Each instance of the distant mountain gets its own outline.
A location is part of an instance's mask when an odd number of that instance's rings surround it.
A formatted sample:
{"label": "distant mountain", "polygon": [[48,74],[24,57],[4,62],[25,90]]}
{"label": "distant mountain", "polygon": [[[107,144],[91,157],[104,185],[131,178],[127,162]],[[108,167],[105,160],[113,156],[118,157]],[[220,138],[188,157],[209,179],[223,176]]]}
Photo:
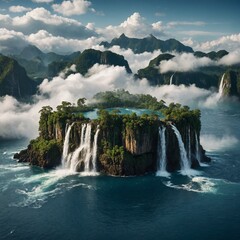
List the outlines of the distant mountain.
{"label": "distant mountain", "polygon": [[105,41],[104,41],[99,44],[105,47],[105,48],[109,48],[115,45],[119,46],[122,48],[126,49],[130,48],[136,54],[142,53],[146,51],[148,52],[152,52],[155,50],[160,50],[163,52],[174,52],[172,51],[181,52],[193,52],[193,48],[184,45],[180,42],[174,39],[169,39],[165,41],[158,39],[152,35],[148,37],[141,39],[133,38],[129,38],[124,34],[122,34],[119,38],[115,38],[109,43]]}
{"label": "distant mountain", "polygon": [[13,96],[19,99],[22,99],[27,97],[30,96],[36,92],[36,83],[29,78],[26,73],[25,69],[19,65],[17,61],[9,57],[4,56],[0,54],[0,96],[9,95]]}
{"label": "distant mountain", "polygon": [[84,75],[85,74],[86,74],[89,69],[96,63],[105,65],[120,66],[125,67],[125,68],[128,73],[132,73],[127,61],[126,61],[122,55],[117,54],[110,51],[104,51],[104,52],[97,50],[92,49],[88,49],[84,51],[79,56],[73,63],[77,65],[76,66],[77,72],[79,72]]}
{"label": "distant mountain", "polygon": [[77,55],[81,52],[76,52],[69,55],[63,55],[57,54],[53,52],[45,53],[43,52],[35,46],[33,45],[29,45],[23,49],[19,55],[13,56],[13,58],[17,60],[21,66],[23,66],[26,70],[28,75],[34,79],[38,78],[42,78],[49,77],[48,73],[49,73],[48,65],[54,62],[62,62],[62,65],[74,60]]}
{"label": "distant mountain", "polygon": [[218,60],[225,56],[229,54],[230,53],[225,50],[221,50],[217,52],[213,51],[212,51],[208,53],[206,53],[199,51],[194,52],[194,56],[198,57],[199,58],[206,57],[211,59],[212,60]]}

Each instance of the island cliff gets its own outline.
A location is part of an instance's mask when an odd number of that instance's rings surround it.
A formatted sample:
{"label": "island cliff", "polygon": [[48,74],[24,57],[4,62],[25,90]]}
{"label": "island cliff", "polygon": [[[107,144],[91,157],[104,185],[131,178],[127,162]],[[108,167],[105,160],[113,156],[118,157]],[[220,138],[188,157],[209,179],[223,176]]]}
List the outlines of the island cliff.
{"label": "island cliff", "polygon": [[[100,110],[97,119],[89,119],[84,117],[82,113],[73,114],[62,111],[53,112],[51,108],[47,107],[43,108],[41,114],[39,130],[39,137],[31,141],[27,149],[22,151],[14,156],[21,162],[28,162],[33,165],[37,165],[46,168],[56,167],[61,165],[74,171],[82,172],[101,173],[120,176],[139,175],[159,171],[164,171],[189,170],[185,168],[195,168],[202,162],[211,160],[206,155],[199,142],[199,137],[201,125],[200,120],[200,111],[196,110],[191,110],[178,104],[171,104],[164,110],[165,118],[161,120],[157,114],[144,114],[139,117],[136,113],[120,115],[117,111],[110,112],[106,110]],[[165,166],[164,168],[161,161],[165,161]],[[161,134],[164,128],[164,135]]]}

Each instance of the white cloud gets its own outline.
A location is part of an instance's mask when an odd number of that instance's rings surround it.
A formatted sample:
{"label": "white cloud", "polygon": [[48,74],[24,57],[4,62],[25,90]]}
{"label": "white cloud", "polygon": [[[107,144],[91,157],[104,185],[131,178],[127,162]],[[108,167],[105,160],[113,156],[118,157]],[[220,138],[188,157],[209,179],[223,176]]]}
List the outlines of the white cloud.
{"label": "white cloud", "polygon": [[239,64],[240,62],[240,48],[232,52],[230,52],[230,53],[219,60],[219,64],[226,65],[230,65]]}
{"label": "white cloud", "polygon": [[40,31],[34,34],[30,34],[27,38],[29,43],[35,45],[43,51],[45,52],[49,52],[66,53],[77,51],[82,51],[85,49],[90,48],[94,48],[94,47],[99,41],[99,39],[95,37],[91,37],[83,40],[73,39],[69,39],[62,37],[58,36],[54,36],[46,31],[42,30],[40,30]]}
{"label": "white cloud", "polygon": [[184,53],[182,54],[178,54],[173,58],[168,61],[162,61],[159,67],[160,67],[160,71],[161,73],[165,73],[171,71],[173,71],[184,72],[197,70],[198,68],[206,66],[215,65],[216,63],[210,59],[206,57],[201,58],[197,58],[191,53]]}
{"label": "white cloud", "polygon": [[73,19],[68,18],[59,16],[55,14],[50,14],[52,13],[44,8],[36,8],[22,16],[13,17],[13,18],[8,15],[4,15],[0,14],[0,28],[5,28],[16,31],[21,32],[26,35],[38,32],[38,31],[43,30],[47,31],[52,34],[57,36],[61,36],[67,38],[84,39],[93,36],[98,35],[93,31],[83,25],[79,22]]}
{"label": "white cloud", "polygon": [[13,6],[9,7],[9,11],[11,12],[18,13],[30,11],[33,9],[31,8],[27,8],[23,6],[18,6],[20,5],[16,6]]}
{"label": "white cloud", "polygon": [[147,35],[152,34],[158,36],[163,36],[165,35],[163,31],[164,30],[161,22],[151,23],[152,24],[147,23],[146,19],[141,16],[139,12],[135,12],[123,22],[120,25],[116,26],[110,25],[105,28],[106,29],[100,29],[102,28],[97,29],[97,32],[101,34],[107,39],[109,40],[115,37],[117,37],[123,33],[130,37],[140,37],[138,38],[149,36]]}
{"label": "white cloud", "polygon": [[[68,0],[64,1],[60,4],[53,4],[52,7],[54,11],[66,16],[79,15],[84,14],[88,11],[90,6],[91,6],[91,2],[84,0]],[[94,9],[91,10],[95,11]]]}
{"label": "white cloud", "polygon": [[240,33],[236,34],[234,34],[221,37],[218,39],[212,41],[208,41],[203,43],[199,43],[195,48],[199,50],[206,51],[219,50],[224,49],[228,51],[233,51],[240,47]]}
{"label": "white cloud", "polygon": [[20,50],[21,49],[27,45],[28,45],[28,43],[25,35],[20,32],[10,31],[4,28],[0,28],[0,52],[2,53],[9,52],[9,51],[14,54],[18,53]]}
{"label": "white cloud", "polygon": [[206,23],[202,21],[189,22],[187,21],[171,21],[173,22],[168,22],[168,24],[166,24],[170,27],[181,26],[202,26],[206,25]]}
{"label": "white cloud", "polygon": [[41,3],[50,3],[54,1],[55,0],[32,0],[32,2]]}
{"label": "white cloud", "polygon": [[[151,60],[157,57],[161,52],[160,50],[156,50],[153,52],[145,52],[138,54],[134,54],[134,52],[130,49],[122,49],[118,46],[114,46],[108,49],[108,50],[124,56],[124,57],[128,62],[131,69],[133,73],[137,73],[138,70],[143,68],[147,67],[150,61]],[[103,47],[101,50],[105,50]]]}

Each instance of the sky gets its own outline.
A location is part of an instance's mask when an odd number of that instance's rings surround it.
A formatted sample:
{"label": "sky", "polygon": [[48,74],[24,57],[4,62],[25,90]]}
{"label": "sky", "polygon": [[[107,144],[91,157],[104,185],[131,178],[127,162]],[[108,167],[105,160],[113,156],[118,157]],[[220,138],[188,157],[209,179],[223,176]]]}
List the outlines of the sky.
{"label": "sky", "polygon": [[223,49],[230,51],[239,47],[240,43],[240,13],[239,15],[240,3],[238,0],[219,1],[213,0],[205,0],[199,1],[191,0],[152,0],[150,1],[142,0],[44,0],[0,0],[0,51],[4,52],[8,48],[16,51],[26,45],[31,44],[35,45],[45,52],[53,51],[58,52],[71,52],[97,46],[101,41],[105,40],[109,41],[113,38],[119,36],[123,33],[129,37],[142,38],[152,34],[158,38],[165,40],[165,39],[174,38],[191,47],[195,50],[209,51]]}

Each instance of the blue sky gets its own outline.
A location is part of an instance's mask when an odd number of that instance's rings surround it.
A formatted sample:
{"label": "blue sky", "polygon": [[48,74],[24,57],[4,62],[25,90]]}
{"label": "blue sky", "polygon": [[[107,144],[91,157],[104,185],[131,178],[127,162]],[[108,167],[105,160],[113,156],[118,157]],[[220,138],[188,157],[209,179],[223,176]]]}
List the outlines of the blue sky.
{"label": "blue sky", "polygon": [[[0,28],[15,32],[15,36],[20,37],[19,33],[22,33],[27,41],[35,37],[29,38],[30,34],[37,34],[36,36],[45,36],[62,37],[66,39],[85,39],[98,36],[98,40],[108,40],[119,35],[123,32],[131,37],[143,37],[152,34],[162,39],[175,38],[186,44],[194,46],[199,46],[204,43],[218,40],[223,37],[233,36],[230,40],[236,42],[240,37],[240,16],[239,12],[240,8],[240,0],[219,1],[215,0],[203,0],[199,1],[191,0],[148,0],[79,0],[1,0],[0,5]],[[57,21],[65,22],[61,26],[57,23],[56,29],[54,29],[56,15],[60,17]],[[78,29],[76,22],[80,23],[82,28]],[[49,26],[48,18],[53,20]],[[89,31],[83,30],[86,25]],[[67,23],[69,19],[75,22]],[[211,45],[216,43],[211,43],[208,47],[210,50]],[[1,32],[2,35],[7,32]],[[93,44],[98,43],[95,40]]]}

